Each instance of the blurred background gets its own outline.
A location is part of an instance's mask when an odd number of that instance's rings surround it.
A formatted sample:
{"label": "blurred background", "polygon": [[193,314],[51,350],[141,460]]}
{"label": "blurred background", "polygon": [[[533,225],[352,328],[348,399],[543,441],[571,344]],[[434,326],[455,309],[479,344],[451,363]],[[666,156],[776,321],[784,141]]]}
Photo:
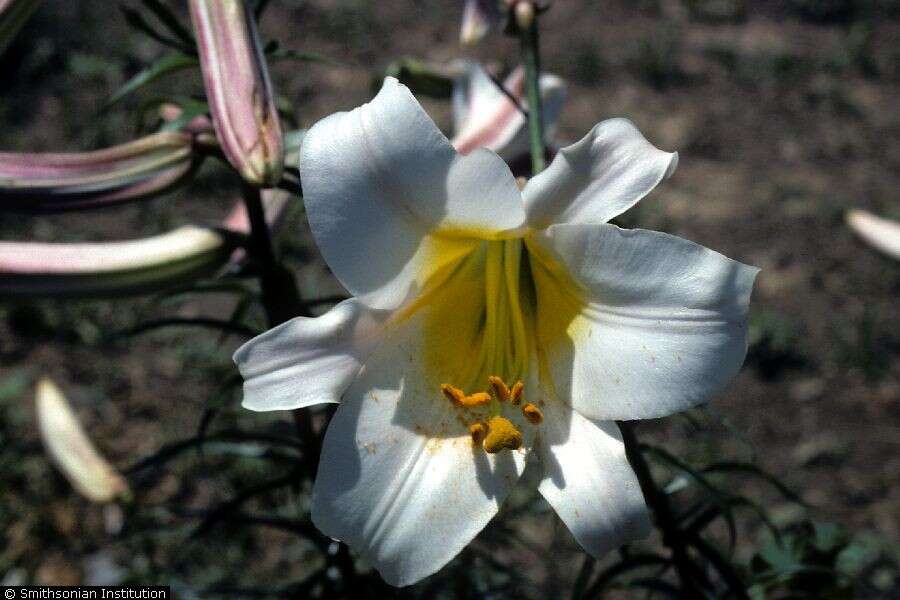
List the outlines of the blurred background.
{"label": "blurred background", "polygon": [[[706,412],[641,425],[642,435],[692,462],[723,456],[754,458],[812,505],[805,510],[754,479],[735,481],[782,525],[806,518],[841,525],[852,536],[894,546],[900,537],[900,265],[859,241],[845,225],[844,212],[855,207],[900,220],[900,3],[895,0],[717,0],[557,1],[542,20],[543,69],[565,79],[569,91],[557,138],[575,142],[601,119],[626,115],[657,147],[680,152],[679,171],[618,223],[670,232],[762,268],[753,297],[749,356],[740,377]],[[201,299],[0,301],[0,581],[7,584],[167,583],[189,596],[264,595],[275,583],[303,577],[311,547],[277,529],[241,527],[225,518],[202,536],[192,536],[195,513],[221,504],[277,471],[247,449],[179,456],[137,479],[138,509],[93,505],[80,498],[48,462],[38,436],[33,407],[34,381],[49,374],[65,391],[93,440],[114,465],[125,470],[159,448],[195,435],[204,418],[215,418],[217,427],[251,427],[290,432],[288,416],[243,412],[238,391],[220,389],[233,370],[229,356],[242,339],[207,331],[163,329],[126,339],[114,335],[153,315],[230,317],[228,300],[208,294]],[[201,81],[193,72],[159,81],[109,109],[104,102],[130,77],[166,51],[129,27],[114,2],[45,2],[0,60],[0,151],[83,151],[137,138],[142,104],[153,98],[202,93]],[[462,1],[273,0],[260,24],[262,36],[288,47],[332,57],[338,64],[282,61],[271,66],[276,91],[291,102],[298,128],[366,102],[390,61],[406,55],[440,63],[464,56],[513,68],[519,51],[516,40],[495,34],[472,50],[458,45]],[[97,241],[150,235],[187,222],[214,224],[226,214],[239,193],[222,168],[208,161],[190,186],[161,198],[103,210],[43,217],[0,213],[0,240]],[[524,597],[541,597],[572,585],[581,564],[577,547],[555,516],[538,507],[515,523],[522,545],[499,550],[495,557],[523,565]],[[298,202],[279,237],[280,248],[309,298],[342,293],[315,251]],[[898,590],[894,571],[874,571],[868,597],[890,597]],[[447,132],[451,126],[449,101],[423,98],[424,106]],[[761,524],[748,517],[742,524],[748,545],[762,536]],[[254,500],[262,506],[279,504],[278,495]],[[249,314],[246,321],[263,327],[262,314]]]}

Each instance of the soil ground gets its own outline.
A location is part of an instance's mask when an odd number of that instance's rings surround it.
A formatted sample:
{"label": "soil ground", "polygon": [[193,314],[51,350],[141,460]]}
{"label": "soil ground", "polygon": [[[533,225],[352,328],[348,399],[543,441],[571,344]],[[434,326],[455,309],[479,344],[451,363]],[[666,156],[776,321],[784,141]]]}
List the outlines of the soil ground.
{"label": "soil ground", "polygon": [[[843,223],[844,210],[856,207],[900,219],[900,46],[896,4],[855,2],[659,2],[556,2],[543,21],[543,68],[564,78],[570,90],[558,133],[561,140],[575,141],[603,118],[626,115],[656,146],[681,153],[678,172],[620,221],[622,225],[666,230],[763,269],[753,295],[750,356],[735,384],[713,402],[700,430],[676,418],[641,426],[644,436],[691,460],[755,454],[759,464],[780,477],[811,504],[814,518],[874,532],[888,540],[900,539],[900,302],[900,266],[858,241]],[[298,575],[309,549],[276,532],[229,531],[222,541],[182,546],[186,520],[170,507],[191,511],[215,504],[261,474],[252,459],[194,457],[142,482],[142,516],[127,515],[138,535],[121,540],[115,509],[87,505],[48,465],[37,437],[32,408],[32,383],[37,375],[50,375],[65,388],[94,440],[115,465],[126,467],[165,444],[194,435],[204,408],[228,370],[237,338],[218,345],[215,333],[164,331],[111,344],[106,337],[148,315],[227,316],[227,298],[154,306],[145,300],[8,302],[0,305],[0,477],[4,481],[0,506],[0,575],[7,582],[67,583],[162,577],[183,589],[211,589],[245,572],[252,581]],[[7,151],[80,150],[122,142],[136,135],[134,112],[147,97],[198,93],[197,79],[187,75],[159,82],[138,97],[107,110],[102,103],[128,77],[163,53],[160,46],[131,31],[110,2],[46,3],[0,63],[0,149]],[[341,65],[280,62],[273,70],[276,88],[294,107],[300,127],[331,113],[369,100],[379,73],[392,59],[407,55],[442,62],[464,55],[512,67],[516,61],[517,43],[497,34],[475,49],[462,50],[457,43],[461,3],[445,1],[275,0],[261,23],[263,34],[287,47],[333,56]],[[38,217],[0,214],[2,239],[101,240],[151,234],[184,222],[216,222],[236,198],[236,187],[210,167],[188,188],[154,201],[102,211]],[[538,553],[525,559],[529,579],[548,592],[571,583],[579,567],[573,545],[560,524],[547,515],[522,532]],[[280,239],[308,299],[340,293],[306,233],[301,212],[295,211]],[[217,423],[290,429],[286,418],[244,414],[229,395]],[[749,482],[745,486],[785,522],[796,517],[796,508]],[[445,129],[450,127],[448,102],[428,99],[423,103]],[[169,525],[161,534],[148,524],[150,512]],[[541,560],[540,549],[554,548],[554,565]],[[216,473],[223,463],[231,469],[227,478]]]}

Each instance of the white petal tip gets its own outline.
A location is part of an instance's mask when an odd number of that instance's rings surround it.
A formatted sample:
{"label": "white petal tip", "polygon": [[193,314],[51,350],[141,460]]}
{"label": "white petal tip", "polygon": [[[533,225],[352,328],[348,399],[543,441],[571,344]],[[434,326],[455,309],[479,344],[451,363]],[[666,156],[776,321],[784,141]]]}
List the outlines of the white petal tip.
{"label": "white petal tip", "polygon": [[845,215],[845,220],[848,226],[866,243],[894,259],[900,260],[900,223],[887,219],[882,218],[865,211],[857,209],[849,209]]}

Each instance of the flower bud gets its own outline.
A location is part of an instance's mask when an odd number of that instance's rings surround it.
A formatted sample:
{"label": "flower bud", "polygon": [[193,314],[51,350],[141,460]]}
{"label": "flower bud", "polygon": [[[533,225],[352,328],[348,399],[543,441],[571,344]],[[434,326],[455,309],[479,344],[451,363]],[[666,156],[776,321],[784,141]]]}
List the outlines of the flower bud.
{"label": "flower bud", "polygon": [[30,17],[40,4],[42,0],[0,0],[0,53],[1,55],[18,33],[21,28]]}
{"label": "flower bud", "polygon": [[473,45],[481,40],[486,34],[497,26],[503,20],[499,2],[495,0],[466,0],[463,13],[460,35],[460,42],[464,45]]}
{"label": "flower bud", "polygon": [[[514,165],[524,155],[529,153],[527,122],[519,107],[528,108],[525,90],[524,71],[520,66],[513,70],[503,83],[503,88],[508,94],[501,92],[482,66],[471,61],[465,65],[464,71],[454,82],[453,100],[455,135],[451,141],[459,153],[466,154],[481,146],[495,151],[509,163]],[[551,145],[566,94],[566,84],[557,76],[545,73],[541,75],[540,84],[546,143]]]}
{"label": "flower bud", "polygon": [[0,210],[51,211],[89,207],[117,203],[162,193],[177,183],[192,170],[198,162],[191,134],[182,132],[162,132],[121,145],[97,151],[81,153],[0,153]]}
{"label": "flower bud", "polygon": [[35,396],[37,421],[44,446],[51,459],[74,488],[89,500],[96,502],[109,502],[118,498],[129,498],[130,492],[126,480],[98,452],[88,437],[62,392],[51,380],[44,378],[38,382]]}
{"label": "flower bud", "polygon": [[522,31],[529,30],[534,22],[535,12],[535,5],[531,2],[527,0],[516,2],[514,9],[514,14],[517,27]]}
{"label": "flower bud", "polygon": [[190,0],[189,5],[196,33],[200,60],[207,97],[215,128],[223,153],[232,165],[246,181],[254,185],[272,187],[280,180],[284,161],[284,151],[281,128],[266,64],[258,36],[252,11],[243,0]]}
{"label": "flower bud", "polygon": [[62,243],[0,242],[0,297],[32,297],[41,296],[94,297],[123,296],[157,291],[214,273],[228,261],[235,246],[228,234],[212,229],[189,226],[184,226],[164,234],[136,240],[95,243]]}

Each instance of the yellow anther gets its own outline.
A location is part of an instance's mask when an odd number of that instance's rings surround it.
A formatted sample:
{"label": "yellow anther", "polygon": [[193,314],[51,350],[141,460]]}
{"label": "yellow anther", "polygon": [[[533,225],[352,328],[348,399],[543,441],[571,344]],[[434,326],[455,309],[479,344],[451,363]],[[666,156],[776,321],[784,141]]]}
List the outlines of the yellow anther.
{"label": "yellow anther", "polygon": [[463,397],[460,401],[460,405],[464,407],[469,408],[480,406],[490,403],[491,399],[491,395],[483,391]]}
{"label": "yellow anther", "polygon": [[535,405],[531,403],[526,403],[522,408],[522,412],[525,418],[531,423],[535,425],[543,423],[544,417],[540,409]]}
{"label": "yellow anther", "polygon": [[499,402],[508,402],[510,399],[510,390],[501,378],[495,375],[493,375],[488,378],[489,383]]}
{"label": "yellow anther", "polygon": [[463,391],[449,384],[443,384],[439,387],[446,398],[456,405],[460,405],[465,397],[465,395]]}
{"label": "yellow anther", "polygon": [[488,424],[488,432],[483,442],[483,447],[486,452],[491,453],[496,453],[504,449],[513,450],[519,449],[523,443],[523,438],[521,433],[507,418],[496,416],[491,418]]}
{"label": "yellow anther", "polygon": [[468,408],[476,407],[484,405],[490,402],[491,398],[490,394],[483,392],[467,395],[461,390],[449,384],[442,384],[441,387],[442,394],[456,406]]}
{"label": "yellow anther", "polygon": [[522,397],[524,386],[523,381],[517,381],[513,386],[510,391],[510,395],[511,403],[515,405],[521,404]]}
{"label": "yellow anther", "polygon": [[487,425],[483,423],[475,423],[469,426],[468,430],[473,442],[476,447],[481,447],[484,440],[487,435],[488,431]]}

